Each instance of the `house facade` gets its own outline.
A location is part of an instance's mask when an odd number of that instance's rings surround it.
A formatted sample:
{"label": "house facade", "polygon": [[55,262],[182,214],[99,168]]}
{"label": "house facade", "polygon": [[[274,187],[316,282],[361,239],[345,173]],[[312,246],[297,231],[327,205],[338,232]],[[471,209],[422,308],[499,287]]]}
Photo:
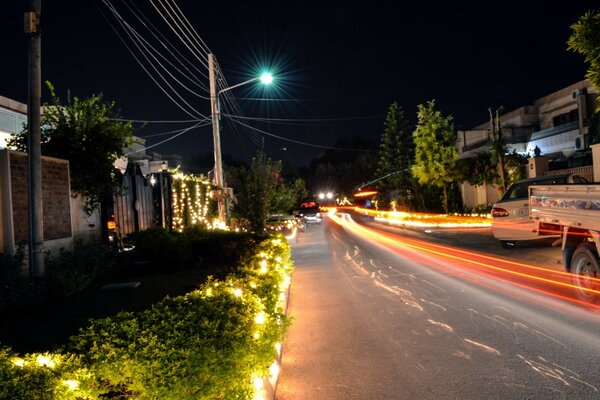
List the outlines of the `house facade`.
{"label": "house facade", "polygon": [[[44,251],[55,252],[62,248],[70,249],[76,241],[100,241],[105,233],[108,219],[116,221],[118,234],[124,236],[131,232],[157,226],[170,227],[170,215],[171,177],[168,169],[181,166],[181,156],[176,154],[165,155],[147,151],[144,138],[134,137],[133,143],[123,151],[127,155],[115,163],[115,167],[119,168],[124,176],[121,193],[114,196],[112,204],[105,204],[88,216],[83,210],[83,200],[80,195],[74,197],[70,187],[70,168],[77,168],[66,160],[42,156],[42,172]],[[27,121],[27,105],[4,97],[0,96],[0,253],[12,254],[18,246],[28,241],[28,235],[27,154],[8,149],[6,141],[9,137],[22,131]]]}
{"label": "house facade", "polygon": [[[503,136],[509,152],[513,151],[531,157],[527,170],[529,177],[572,170],[594,181],[589,135],[590,123],[597,99],[598,93],[586,79],[533,101],[532,105],[526,105],[500,115]],[[490,143],[491,123],[488,121],[469,130],[457,131],[457,147],[460,158],[466,158],[490,151]],[[500,198],[501,192],[493,185],[474,186],[464,181],[461,186],[463,203],[466,208],[474,208],[478,206],[492,204]],[[534,154],[538,150],[543,160],[535,160]]]}

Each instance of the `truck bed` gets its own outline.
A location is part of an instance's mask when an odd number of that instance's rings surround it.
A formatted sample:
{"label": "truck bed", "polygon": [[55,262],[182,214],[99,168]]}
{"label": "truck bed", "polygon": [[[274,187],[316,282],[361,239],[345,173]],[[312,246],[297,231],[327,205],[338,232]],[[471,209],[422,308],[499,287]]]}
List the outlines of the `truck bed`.
{"label": "truck bed", "polygon": [[600,184],[565,184],[563,185],[538,185],[529,187],[529,199],[530,215],[532,219],[544,223],[578,228],[590,230],[600,230]]}

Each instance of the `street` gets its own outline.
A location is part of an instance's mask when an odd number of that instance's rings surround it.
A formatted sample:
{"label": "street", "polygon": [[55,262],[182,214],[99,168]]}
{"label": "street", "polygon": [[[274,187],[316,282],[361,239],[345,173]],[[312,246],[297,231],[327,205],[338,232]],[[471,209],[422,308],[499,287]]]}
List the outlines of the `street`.
{"label": "street", "polygon": [[[501,258],[497,254],[499,246],[484,254],[490,238],[482,238],[476,253],[453,249],[447,235],[435,243],[415,237],[425,235],[406,232],[400,236],[391,236],[386,231],[402,234],[402,230],[368,222],[359,225],[348,213],[326,218],[322,225],[311,225],[291,247],[295,266],[289,308],[293,322],[283,346],[282,366],[276,398],[280,400],[315,399],[600,399],[600,308],[577,300],[556,263],[558,249],[521,248]],[[553,265],[545,269],[532,264],[525,253],[546,252]]]}

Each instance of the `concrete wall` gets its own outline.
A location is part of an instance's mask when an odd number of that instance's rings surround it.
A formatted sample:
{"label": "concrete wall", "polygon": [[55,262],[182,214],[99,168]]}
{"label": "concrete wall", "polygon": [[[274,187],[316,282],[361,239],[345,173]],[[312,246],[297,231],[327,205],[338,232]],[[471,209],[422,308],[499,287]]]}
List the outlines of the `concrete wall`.
{"label": "concrete wall", "polygon": [[72,236],[74,242],[97,242],[101,240],[101,228],[102,230],[100,213],[97,208],[91,215],[87,216],[83,210],[83,198],[80,196],[75,197],[71,196],[70,201],[71,216]]}
{"label": "concrete wall", "polygon": [[496,203],[500,197],[500,192],[496,186],[486,184],[478,186],[474,186],[464,181],[461,185],[461,191],[464,208],[471,209],[483,205],[490,205]]}

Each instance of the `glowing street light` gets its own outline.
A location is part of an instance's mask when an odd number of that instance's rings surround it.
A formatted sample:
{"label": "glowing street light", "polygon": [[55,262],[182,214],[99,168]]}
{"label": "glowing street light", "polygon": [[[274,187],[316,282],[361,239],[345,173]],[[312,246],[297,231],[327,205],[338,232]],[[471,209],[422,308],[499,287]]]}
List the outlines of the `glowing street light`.
{"label": "glowing street light", "polygon": [[224,183],[221,154],[220,141],[220,128],[219,124],[220,118],[220,106],[219,95],[226,91],[260,80],[264,84],[270,84],[273,80],[273,76],[267,72],[263,73],[260,77],[256,77],[221,90],[217,92],[216,85],[216,76],[215,72],[216,66],[216,60],[213,54],[208,54],[210,92],[213,133],[215,168],[215,172],[214,183],[217,188],[218,217],[220,221],[226,222],[226,212],[224,188]]}
{"label": "glowing street light", "polygon": [[273,79],[273,77],[271,73],[267,72],[265,72],[259,78],[262,83],[267,85],[272,83]]}

